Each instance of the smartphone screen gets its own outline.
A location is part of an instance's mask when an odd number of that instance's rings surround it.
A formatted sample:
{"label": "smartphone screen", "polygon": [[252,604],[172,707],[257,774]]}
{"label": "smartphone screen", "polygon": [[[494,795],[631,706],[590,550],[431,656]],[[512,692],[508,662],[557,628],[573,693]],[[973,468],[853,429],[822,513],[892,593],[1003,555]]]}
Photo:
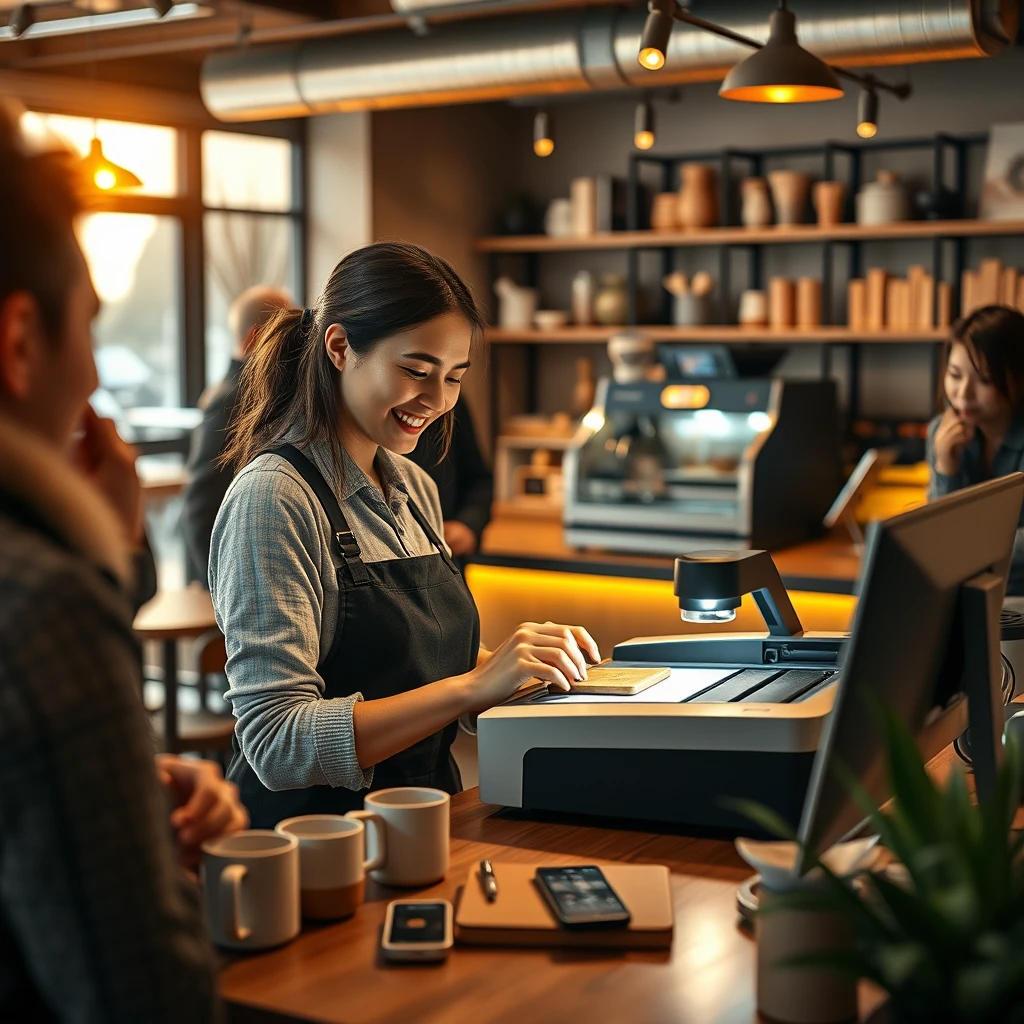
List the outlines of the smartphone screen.
{"label": "smartphone screen", "polygon": [[568,927],[583,927],[599,925],[611,926],[628,924],[630,914],[608,882],[599,868],[594,866],[560,868],[538,868],[536,874],[537,881],[560,921]]}
{"label": "smartphone screen", "polygon": [[423,903],[400,903],[395,905],[388,941],[392,943],[439,943],[444,941],[446,909],[445,904],[425,902]]}

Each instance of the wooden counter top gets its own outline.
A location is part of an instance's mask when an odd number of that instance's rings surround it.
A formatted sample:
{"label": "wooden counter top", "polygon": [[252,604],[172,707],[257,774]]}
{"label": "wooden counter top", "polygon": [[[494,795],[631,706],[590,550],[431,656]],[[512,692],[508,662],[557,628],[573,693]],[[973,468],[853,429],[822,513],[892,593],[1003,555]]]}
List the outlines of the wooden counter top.
{"label": "wooden counter top", "polygon": [[[503,514],[496,517],[485,530],[480,553],[474,560],[481,564],[641,578],[671,580],[673,575],[673,558],[576,549],[565,545],[561,520]],[[851,594],[860,569],[860,557],[849,540],[841,533],[772,553],[774,559],[789,589]]]}

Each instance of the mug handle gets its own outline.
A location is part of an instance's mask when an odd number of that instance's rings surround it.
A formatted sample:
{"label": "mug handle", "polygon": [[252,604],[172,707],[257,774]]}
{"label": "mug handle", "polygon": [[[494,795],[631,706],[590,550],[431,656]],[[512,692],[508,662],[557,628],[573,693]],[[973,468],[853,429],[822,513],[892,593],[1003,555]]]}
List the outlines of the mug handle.
{"label": "mug handle", "polygon": [[240,864],[230,864],[222,871],[219,881],[220,898],[219,903],[223,922],[225,908],[229,906],[227,928],[223,929],[232,941],[245,941],[251,934],[251,929],[241,926],[241,904],[242,898],[241,887],[242,881],[247,874],[247,866]]}
{"label": "mug handle", "polygon": [[386,847],[386,834],[385,823],[382,817],[375,812],[364,810],[354,810],[346,813],[344,817],[362,820],[373,825],[377,841],[377,856],[373,859],[364,861],[363,868],[364,872],[383,867],[387,860]]}

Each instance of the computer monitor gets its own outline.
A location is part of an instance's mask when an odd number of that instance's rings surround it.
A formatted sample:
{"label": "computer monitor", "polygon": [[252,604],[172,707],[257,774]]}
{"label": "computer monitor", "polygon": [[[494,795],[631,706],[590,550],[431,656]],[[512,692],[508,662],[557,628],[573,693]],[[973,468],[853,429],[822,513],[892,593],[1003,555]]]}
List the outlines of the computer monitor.
{"label": "computer monitor", "polygon": [[840,763],[855,776],[879,805],[888,798],[883,737],[874,702],[863,697],[866,692],[898,714],[918,736],[922,756],[930,759],[963,732],[970,720],[973,760],[979,796],[992,790],[1001,747],[1002,713],[999,620],[1012,548],[1024,497],[1024,474],[1017,473],[953,493],[932,503],[872,525],[859,583],[859,600],[833,708],[813,765],[799,831],[801,840],[812,850],[823,851],[852,830],[865,817],[833,767]]}

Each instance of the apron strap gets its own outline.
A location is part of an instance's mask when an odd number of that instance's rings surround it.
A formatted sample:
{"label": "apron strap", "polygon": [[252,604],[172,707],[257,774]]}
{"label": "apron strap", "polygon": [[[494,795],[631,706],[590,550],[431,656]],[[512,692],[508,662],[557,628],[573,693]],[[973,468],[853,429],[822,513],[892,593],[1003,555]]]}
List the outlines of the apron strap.
{"label": "apron strap", "polygon": [[360,549],[335,496],[317,467],[294,445],[287,444],[269,451],[289,462],[313,490],[329,520],[337,547],[354,583],[358,585],[366,584],[370,578],[361,557]]}
{"label": "apron strap", "polygon": [[414,517],[424,531],[427,537],[436,547],[440,555],[452,573],[456,575],[461,575],[460,571],[449,554],[444,544],[439,538],[413,499],[411,494],[408,499],[408,505]]}

